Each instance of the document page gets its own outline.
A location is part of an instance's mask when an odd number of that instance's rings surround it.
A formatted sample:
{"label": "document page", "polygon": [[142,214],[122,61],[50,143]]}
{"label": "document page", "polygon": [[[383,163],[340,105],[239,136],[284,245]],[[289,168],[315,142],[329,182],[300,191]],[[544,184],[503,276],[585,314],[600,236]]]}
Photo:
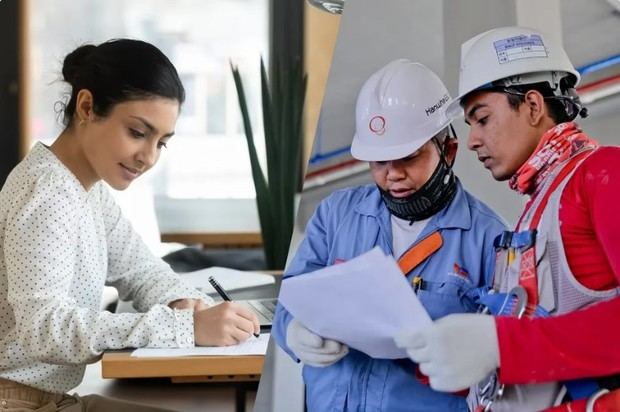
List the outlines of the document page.
{"label": "document page", "polygon": [[283,280],[279,298],[280,303],[297,319],[309,329],[323,337],[336,340],[376,358],[394,359],[407,357],[405,351],[395,346],[392,338],[403,328],[413,329],[422,328],[432,323],[430,318],[395,261],[391,256],[385,256],[377,246],[372,250],[349,261],[324,268],[317,271],[289,278]]}
{"label": "document page", "polygon": [[131,355],[133,357],[168,357],[191,356],[229,356],[252,355],[265,355],[267,350],[270,333],[263,333],[257,338],[251,337],[244,342],[237,345],[221,347],[205,347],[183,348],[142,348],[134,350]]}
{"label": "document page", "polygon": [[212,267],[192,272],[182,273],[178,274],[191,285],[209,294],[217,294],[208,281],[209,276],[213,276],[216,280],[225,290],[230,291],[266,285],[274,284],[275,280],[273,276],[264,273],[248,271],[244,271],[221,267]]}

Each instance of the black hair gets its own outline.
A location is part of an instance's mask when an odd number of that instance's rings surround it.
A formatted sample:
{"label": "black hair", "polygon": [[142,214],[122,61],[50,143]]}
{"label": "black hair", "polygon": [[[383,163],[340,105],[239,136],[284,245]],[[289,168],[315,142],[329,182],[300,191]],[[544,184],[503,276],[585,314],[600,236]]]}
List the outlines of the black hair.
{"label": "black hair", "polygon": [[565,106],[560,100],[552,98],[554,96],[553,91],[547,82],[541,82],[527,85],[517,86],[510,86],[507,90],[514,89],[519,93],[510,93],[510,91],[505,91],[504,93],[507,97],[509,106],[516,111],[520,105],[525,102],[525,95],[528,91],[533,90],[538,91],[545,99],[545,104],[549,113],[550,118],[557,124],[570,121],[571,119],[568,114]]}
{"label": "black hair", "polygon": [[63,79],[71,86],[70,98],[64,109],[64,122],[67,127],[71,126],[76,107],[77,93],[84,88],[93,94],[93,110],[96,115],[105,117],[115,104],[127,101],[160,97],[177,100],[181,106],[185,99],[185,92],[177,71],[171,62],[157,47],[144,41],[128,39],[113,39],[97,46],[90,44],[80,46],[65,57],[62,70]]}

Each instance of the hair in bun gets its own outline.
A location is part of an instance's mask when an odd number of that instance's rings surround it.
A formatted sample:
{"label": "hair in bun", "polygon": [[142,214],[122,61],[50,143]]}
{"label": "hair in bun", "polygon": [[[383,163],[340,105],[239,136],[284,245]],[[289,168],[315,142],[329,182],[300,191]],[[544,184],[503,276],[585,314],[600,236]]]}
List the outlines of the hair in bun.
{"label": "hair in bun", "polygon": [[71,86],[70,98],[64,109],[64,124],[70,128],[75,113],[77,95],[80,90],[87,89],[93,96],[93,111],[97,116],[105,117],[114,105],[125,101],[161,97],[177,100],[181,105],[185,100],[185,92],[177,71],[170,61],[157,47],[144,41],[128,39],[113,39],[97,46],[89,44],[80,46],[65,57],[62,70],[63,79]]}
{"label": "hair in bun", "polygon": [[73,86],[75,80],[79,73],[80,69],[84,64],[85,60],[92,54],[97,47],[91,44],[87,44],[79,47],[65,57],[63,64],[62,73],[64,80]]}

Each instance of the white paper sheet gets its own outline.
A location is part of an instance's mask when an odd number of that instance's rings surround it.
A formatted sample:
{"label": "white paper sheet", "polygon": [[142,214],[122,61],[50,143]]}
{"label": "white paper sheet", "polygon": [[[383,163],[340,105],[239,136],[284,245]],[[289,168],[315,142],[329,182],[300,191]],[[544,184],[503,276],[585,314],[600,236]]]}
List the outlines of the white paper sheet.
{"label": "white paper sheet", "polygon": [[209,276],[213,276],[222,287],[227,291],[233,291],[241,289],[266,285],[275,283],[274,276],[258,272],[243,271],[221,267],[212,267],[192,272],[182,273],[178,274],[191,285],[209,294],[217,294],[208,281]]}
{"label": "white paper sheet", "polygon": [[252,337],[240,344],[231,346],[219,347],[205,347],[183,348],[142,348],[134,350],[131,355],[133,357],[168,357],[191,356],[230,356],[253,355],[265,355],[267,350],[270,333],[264,333],[258,338]]}
{"label": "white paper sheet", "polygon": [[321,336],[342,342],[375,358],[395,359],[407,357],[405,351],[395,346],[392,338],[403,328],[414,329],[424,327],[431,324],[431,319],[392,257],[386,256],[378,247],[354,259],[310,273],[284,279],[280,291],[279,300],[290,313],[309,329]]}

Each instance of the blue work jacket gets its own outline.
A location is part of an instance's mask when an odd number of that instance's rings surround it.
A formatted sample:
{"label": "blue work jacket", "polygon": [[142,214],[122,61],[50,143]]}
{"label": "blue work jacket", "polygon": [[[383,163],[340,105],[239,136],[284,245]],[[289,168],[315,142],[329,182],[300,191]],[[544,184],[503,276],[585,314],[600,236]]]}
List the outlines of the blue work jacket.
{"label": "blue work jacket", "polygon": [[[416,293],[433,320],[452,313],[472,312],[477,309],[474,298],[476,290],[490,285],[495,261],[493,238],[506,229],[504,222],[489,208],[464,190],[460,183],[454,199],[448,206],[433,216],[418,238],[418,242],[437,230],[443,238],[443,246],[407,275],[409,280],[418,275],[424,279],[424,287]],[[351,349],[348,355],[338,362],[326,368],[317,368],[305,365],[303,369],[307,404],[309,412],[346,411],[384,411],[388,412],[409,411],[468,411],[464,397],[435,391],[415,378],[416,365],[408,359],[393,360],[375,359],[359,351]],[[346,261],[379,246],[386,254],[393,254],[390,214],[375,184],[337,191],[321,202],[307,226],[305,236],[287,270],[284,278],[306,274],[341,261]],[[286,344],[286,330],[292,317],[283,306],[278,305],[272,331],[277,342],[294,360],[299,361]]]}

